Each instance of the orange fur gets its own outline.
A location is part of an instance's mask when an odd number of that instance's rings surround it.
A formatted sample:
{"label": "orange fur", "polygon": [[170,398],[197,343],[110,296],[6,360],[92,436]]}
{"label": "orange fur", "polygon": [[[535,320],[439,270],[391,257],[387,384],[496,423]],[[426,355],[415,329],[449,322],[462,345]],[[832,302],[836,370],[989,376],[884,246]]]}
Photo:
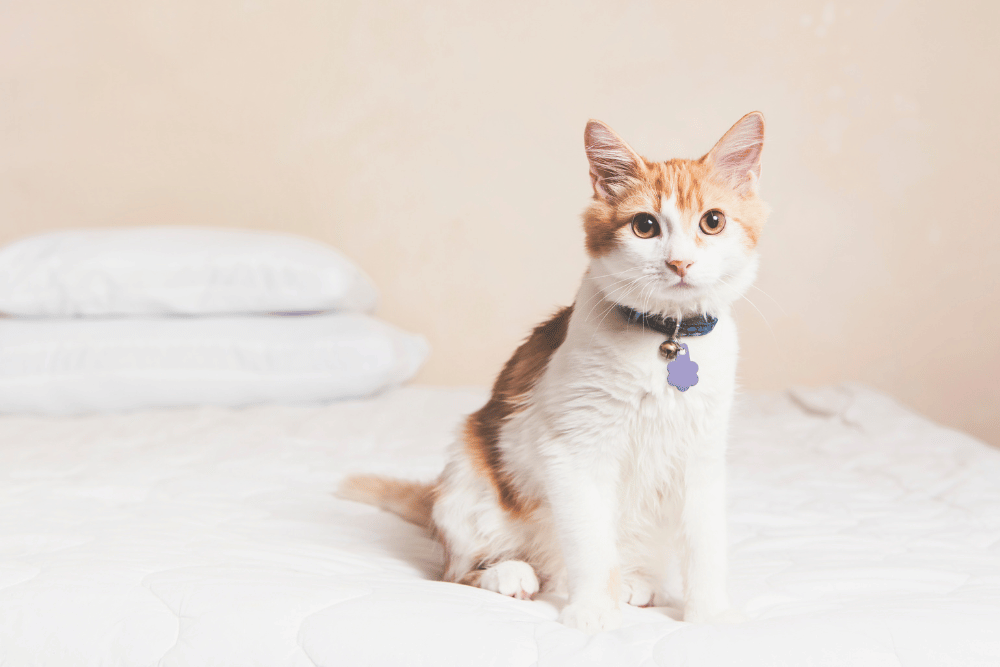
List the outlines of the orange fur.
{"label": "orange fur", "polygon": [[484,570],[481,566],[468,572],[458,579],[455,583],[471,586],[478,586]]}
{"label": "orange fur", "polygon": [[[583,216],[587,250],[591,257],[598,258],[608,253],[618,244],[618,236],[636,214],[646,212],[653,213],[660,209],[662,200],[672,197],[683,218],[681,222],[688,229],[698,224],[703,214],[712,209],[719,209],[731,220],[742,226],[745,231],[749,248],[756,247],[769,210],[752,188],[734,189],[731,179],[732,174],[721,169],[713,159],[714,150],[697,160],[675,159],[664,162],[655,162],[639,157],[639,162],[629,172],[631,177],[611,196],[602,198],[596,190],[593,200]],[[700,245],[711,241],[696,235],[696,240]],[[763,120],[760,116],[760,128],[763,133]],[[716,145],[721,145],[733,130]],[[759,116],[756,112],[743,117]],[[605,132],[612,131],[602,124]]]}
{"label": "orange fur", "polygon": [[370,475],[361,475],[347,478],[338,489],[337,495],[342,498],[370,504],[391,512],[416,525],[427,528],[432,527],[431,515],[435,489],[434,485]]}
{"label": "orange fur", "polygon": [[524,498],[504,464],[499,444],[500,432],[503,423],[522,406],[523,402],[546,367],[551,356],[564,341],[572,309],[571,305],[562,309],[549,320],[536,328],[506,364],[495,382],[491,397],[485,406],[468,417],[464,433],[465,445],[475,469],[492,484],[502,507],[513,516],[519,518],[526,516],[537,506],[537,500]]}

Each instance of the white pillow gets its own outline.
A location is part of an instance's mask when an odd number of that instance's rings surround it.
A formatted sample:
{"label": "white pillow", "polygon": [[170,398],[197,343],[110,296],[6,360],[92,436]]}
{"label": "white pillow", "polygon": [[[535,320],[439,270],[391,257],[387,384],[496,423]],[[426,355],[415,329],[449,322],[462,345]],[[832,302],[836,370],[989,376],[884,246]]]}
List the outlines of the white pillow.
{"label": "white pillow", "polygon": [[307,316],[261,317],[73,319],[58,320],[0,319],[0,413],[64,414],[192,405],[237,406],[268,402],[287,403],[313,402],[368,395],[407,380],[417,371],[429,351],[426,340],[366,315],[345,313]]}
{"label": "white pillow", "polygon": [[279,233],[213,228],[175,227],[148,227],[54,232],[27,238],[0,248],[0,313],[22,316],[62,317],[75,316],[194,314],[226,314],[342,310],[369,312],[374,309],[378,294],[368,277],[348,259],[327,245],[300,237]]}

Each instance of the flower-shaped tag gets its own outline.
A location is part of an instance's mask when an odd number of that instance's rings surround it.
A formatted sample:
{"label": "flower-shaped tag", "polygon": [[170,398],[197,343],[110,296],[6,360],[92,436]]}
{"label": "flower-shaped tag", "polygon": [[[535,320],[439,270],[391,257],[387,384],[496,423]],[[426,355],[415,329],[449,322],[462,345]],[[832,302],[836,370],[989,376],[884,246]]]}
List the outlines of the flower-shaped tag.
{"label": "flower-shaped tag", "polygon": [[699,380],[697,372],[699,365],[691,360],[689,352],[688,345],[684,343],[680,343],[681,350],[678,353],[676,359],[667,364],[668,375],[667,382],[682,392],[686,391],[691,387],[697,384]]}

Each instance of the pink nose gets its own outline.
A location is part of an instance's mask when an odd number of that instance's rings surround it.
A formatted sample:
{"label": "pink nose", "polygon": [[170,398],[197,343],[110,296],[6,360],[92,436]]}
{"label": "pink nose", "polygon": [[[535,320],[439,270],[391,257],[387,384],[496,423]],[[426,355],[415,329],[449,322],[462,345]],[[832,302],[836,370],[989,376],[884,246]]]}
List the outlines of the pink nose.
{"label": "pink nose", "polygon": [[667,266],[682,278],[685,277],[689,269],[693,263],[692,261],[680,260],[675,260],[673,261],[668,261]]}

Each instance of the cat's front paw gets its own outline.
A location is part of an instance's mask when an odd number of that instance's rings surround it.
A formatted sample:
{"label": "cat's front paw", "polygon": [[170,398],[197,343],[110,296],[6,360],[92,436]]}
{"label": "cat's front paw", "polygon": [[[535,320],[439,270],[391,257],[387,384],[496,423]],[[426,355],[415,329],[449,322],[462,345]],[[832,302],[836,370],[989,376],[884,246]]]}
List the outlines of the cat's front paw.
{"label": "cat's front paw", "polygon": [[622,622],[622,615],[620,609],[609,604],[593,603],[573,603],[564,608],[559,620],[566,626],[584,631],[589,634],[595,634],[603,631],[616,629],[620,627]]}

